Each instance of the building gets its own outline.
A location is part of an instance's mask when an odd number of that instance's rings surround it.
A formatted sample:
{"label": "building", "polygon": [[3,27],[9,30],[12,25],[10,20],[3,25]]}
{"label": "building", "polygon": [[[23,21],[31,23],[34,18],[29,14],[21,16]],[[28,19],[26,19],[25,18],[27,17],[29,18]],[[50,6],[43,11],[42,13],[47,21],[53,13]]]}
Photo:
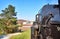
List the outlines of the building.
{"label": "building", "polygon": [[[17,29],[28,30],[32,26],[33,23],[33,21],[23,20],[23,19],[17,20],[17,25],[20,25],[20,27]],[[22,26],[22,27],[21,26]]]}

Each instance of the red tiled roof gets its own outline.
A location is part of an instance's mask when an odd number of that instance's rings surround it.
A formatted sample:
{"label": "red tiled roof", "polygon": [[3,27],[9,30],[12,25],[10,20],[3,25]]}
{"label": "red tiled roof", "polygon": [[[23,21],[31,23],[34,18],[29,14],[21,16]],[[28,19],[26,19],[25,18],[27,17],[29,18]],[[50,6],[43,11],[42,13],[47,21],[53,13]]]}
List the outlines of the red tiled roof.
{"label": "red tiled roof", "polygon": [[22,26],[32,26],[32,24],[25,24]]}
{"label": "red tiled roof", "polygon": [[22,23],[27,21],[28,20],[24,20],[20,19],[21,20],[17,20],[17,23]]}

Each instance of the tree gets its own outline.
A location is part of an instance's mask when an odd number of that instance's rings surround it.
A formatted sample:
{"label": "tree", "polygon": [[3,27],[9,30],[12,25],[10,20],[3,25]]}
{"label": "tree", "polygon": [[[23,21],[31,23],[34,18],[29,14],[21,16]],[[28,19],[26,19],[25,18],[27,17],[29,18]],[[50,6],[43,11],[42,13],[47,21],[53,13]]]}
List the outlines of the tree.
{"label": "tree", "polygon": [[7,20],[9,21],[7,23],[9,24],[12,20],[9,19],[17,19],[13,17],[16,16],[15,7],[11,5],[8,5],[8,8],[4,8],[6,9],[2,10],[2,14],[1,12],[0,16],[2,16]]}
{"label": "tree", "polygon": [[[3,27],[6,29],[7,28],[7,30],[9,31],[8,26],[11,26],[12,27],[12,25],[16,25],[16,21],[17,20],[16,17],[13,17],[16,16],[15,7],[11,5],[8,5],[8,7],[3,10],[2,10],[2,12],[0,15],[3,18],[0,18],[0,21],[1,21],[0,23],[1,26],[4,26],[2,27],[3,30],[4,30]],[[1,23],[2,22],[2,24]],[[1,20],[2,20],[2,21]]]}
{"label": "tree", "polygon": [[0,14],[0,16],[6,17],[9,18],[13,18],[11,17],[16,16],[15,7],[11,5],[8,5],[8,8],[4,8],[6,9],[2,10],[2,14]]}

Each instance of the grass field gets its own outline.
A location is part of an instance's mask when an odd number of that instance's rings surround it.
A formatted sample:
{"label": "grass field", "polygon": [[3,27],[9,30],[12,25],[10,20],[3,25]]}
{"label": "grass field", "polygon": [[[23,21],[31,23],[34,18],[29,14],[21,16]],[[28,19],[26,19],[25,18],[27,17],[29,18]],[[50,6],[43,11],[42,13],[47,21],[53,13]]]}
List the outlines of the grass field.
{"label": "grass field", "polygon": [[23,34],[16,35],[11,37],[10,39],[30,39],[30,31],[31,33],[30,29],[24,32],[21,33]]}

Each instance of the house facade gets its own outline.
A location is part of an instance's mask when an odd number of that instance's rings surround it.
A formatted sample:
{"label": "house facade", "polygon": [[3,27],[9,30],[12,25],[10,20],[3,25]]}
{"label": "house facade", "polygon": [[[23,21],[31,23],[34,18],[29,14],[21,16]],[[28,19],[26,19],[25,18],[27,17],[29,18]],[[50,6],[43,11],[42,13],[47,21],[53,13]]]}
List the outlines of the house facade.
{"label": "house facade", "polygon": [[27,30],[30,29],[31,25],[32,27],[33,21],[31,21],[20,19],[21,20],[17,20],[17,25],[21,26],[17,29]]}

